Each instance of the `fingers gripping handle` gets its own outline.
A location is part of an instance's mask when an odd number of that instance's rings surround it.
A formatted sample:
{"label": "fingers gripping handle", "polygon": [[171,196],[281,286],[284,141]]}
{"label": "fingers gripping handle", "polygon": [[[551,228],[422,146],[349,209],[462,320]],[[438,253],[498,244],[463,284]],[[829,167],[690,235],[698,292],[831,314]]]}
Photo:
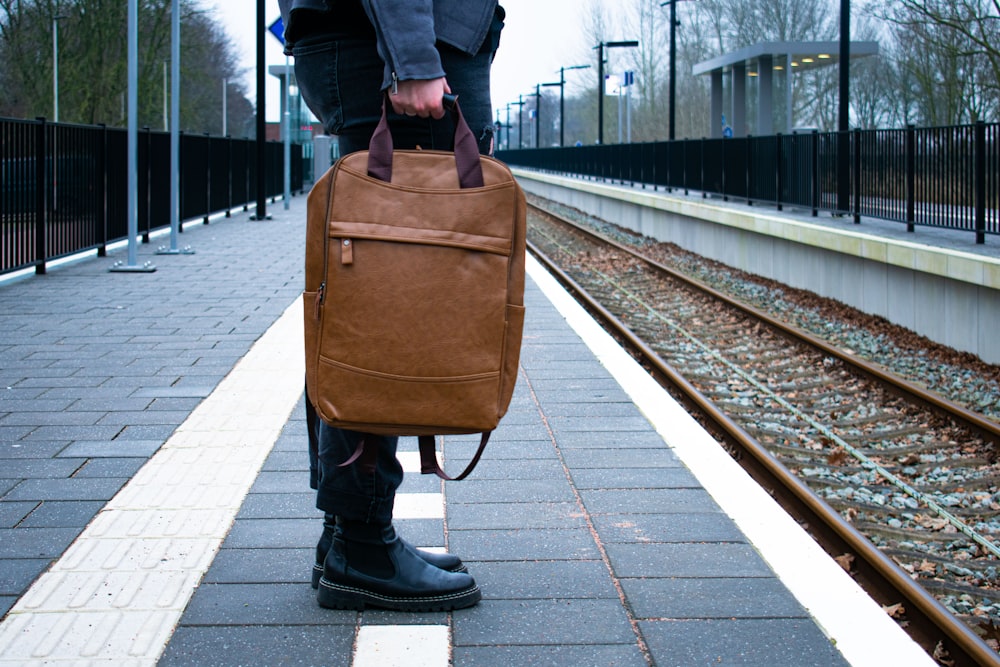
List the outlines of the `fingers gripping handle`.
{"label": "fingers gripping handle", "polygon": [[[464,188],[482,187],[484,183],[479,158],[478,142],[467,124],[458,105],[456,95],[447,94],[443,96],[444,107],[451,112],[455,127],[454,140],[454,150],[460,186]],[[370,176],[386,182],[391,182],[393,145],[391,133],[389,129],[386,99],[383,96],[382,115],[370,141],[369,150],[368,172]]]}

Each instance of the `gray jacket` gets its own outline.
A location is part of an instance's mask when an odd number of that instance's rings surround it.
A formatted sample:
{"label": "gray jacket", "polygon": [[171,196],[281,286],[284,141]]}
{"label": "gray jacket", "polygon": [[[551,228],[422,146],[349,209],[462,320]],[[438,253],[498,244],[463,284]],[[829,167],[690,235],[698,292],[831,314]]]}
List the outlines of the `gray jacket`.
{"label": "gray jacket", "polygon": [[[488,34],[497,4],[497,0],[360,0],[376,30],[378,51],[386,65],[383,89],[391,86],[395,80],[430,79],[445,76],[435,44],[441,42],[471,55],[479,51]],[[295,12],[301,9],[323,11],[329,9],[333,0],[279,0],[284,26],[289,26]]]}

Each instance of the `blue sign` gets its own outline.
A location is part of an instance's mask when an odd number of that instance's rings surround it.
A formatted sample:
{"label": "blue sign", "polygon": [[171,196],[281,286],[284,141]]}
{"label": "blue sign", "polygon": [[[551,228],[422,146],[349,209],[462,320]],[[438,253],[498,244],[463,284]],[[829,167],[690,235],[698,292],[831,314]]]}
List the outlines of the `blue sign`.
{"label": "blue sign", "polygon": [[280,43],[284,46],[285,42],[283,35],[284,29],[282,18],[279,16],[272,24],[268,26],[268,31],[277,38]]}

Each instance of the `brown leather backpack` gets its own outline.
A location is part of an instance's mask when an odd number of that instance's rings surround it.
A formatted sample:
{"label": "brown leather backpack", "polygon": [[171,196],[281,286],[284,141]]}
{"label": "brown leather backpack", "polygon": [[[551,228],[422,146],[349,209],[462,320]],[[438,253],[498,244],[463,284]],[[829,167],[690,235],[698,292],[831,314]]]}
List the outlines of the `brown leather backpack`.
{"label": "brown leather backpack", "polygon": [[[308,198],[304,304],[307,396],[327,424],[366,433],[419,436],[423,470],[450,479],[440,468],[434,450],[434,435],[482,433],[479,450],[459,480],[473,469],[491,433],[507,410],[516,380],[524,315],[525,197],[508,168],[498,160],[479,155],[475,139],[455,103],[455,152],[393,149],[385,111],[367,150],[343,156],[313,187]],[[371,461],[363,444],[350,460]]]}

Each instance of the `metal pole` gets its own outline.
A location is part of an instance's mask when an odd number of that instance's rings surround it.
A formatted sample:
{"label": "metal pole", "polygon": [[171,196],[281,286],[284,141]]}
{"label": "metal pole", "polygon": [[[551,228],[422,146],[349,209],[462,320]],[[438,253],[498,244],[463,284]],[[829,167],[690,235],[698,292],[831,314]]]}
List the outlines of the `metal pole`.
{"label": "metal pole", "polygon": [[518,147],[519,149],[523,148],[522,133],[522,114],[524,102],[523,100],[523,96],[519,94],[518,109]]}
{"label": "metal pole", "polygon": [[284,210],[289,210],[290,206],[291,188],[290,184],[291,180],[291,124],[290,101],[291,70],[289,57],[286,54],[285,61],[284,96],[284,112],[283,116],[284,134],[284,163],[283,167],[284,177],[284,187],[283,206]]}
{"label": "metal pole", "polygon": [[536,90],[535,95],[536,99],[535,114],[535,149],[540,148],[540,113],[541,107],[540,84],[536,84]]}
{"label": "metal pole", "polygon": [[266,71],[264,34],[266,29],[265,20],[265,0],[257,0],[256,29],[257,38],[256,81],[257,92],[256,121],[256,211],[251,219],[258,220],[267,219],[266,206],[265,170],[266,166],[266,118],[265,114],[266,90],[265,75]]}
{"label": "metal pole", "polygon": [[117,261],[110,271],[135,272],[151,272],[156,270],[148,261],[142,266],[137,265],[138,205],[138,169],[137,160],[138,138],[137,134],[138,88],[138,0],[128,0],[127,36],[127,52],[128,56],[127,71],[128,82],[127,95],[128,100],[127,113],[127,184],[128,189],[127,198],[128,261],[126,266]]}
{"label": "metal pole", "polygon": [[560,148],[565,146],[564,134],[565,122],[564,97],[565,75],[564,77],[565,68],[561,66],[560,71]]}
{"label": "metal pole", "polygon": [[617,99],[618,113],[617,121],[618,143],[622,144],[622,91],[624,87],[621,82],[619,82]]}
{"label": "metal pole", "polygon": [[849,129],[849,71],[850,49],[850,0],[841,0],[840,32],[839,75],[838,145],[838,192],[837,213],[841,214],[849,211],[850,203],[850,138],[848,133]]}
{"label": "metal pole", "polygon": [[626,126],[627,130],[626,135],[626,142],[631,144],[631,83],[630,81],[626,87]]}
{"label": "metal pole", "polygon": [[506,136],[505,149],[510,151],[510,129],[511,125],[510,120],[510,103],[506,103]]}
{"label": "metal pole", "polygon": [[603,88],[604,84],[604,51],[605,47],[609,48],[616,47],[637,47],[640,43],[636,40],[629,40],[627,41],[603,42],[594,48],[599,51],[598,64],[598,113],[599,117],[598,130],[598,143],[603,145],[603,102],[604,92]]}
{"label": "metal pole", "polygon": [[228,84],[228,79],[224,77],[222,80],[222,135],[220,136],[226,137],[228,133],[228,108],[227,110],[228,102],[227,98]]}
{"label": "metal pole", "polygon": [[156,254],[194,254],[189,245],[182,249],[178,249],[178,236],[181,231],[180,222],[180,55],[180,0],[172,0],[171,13],[170,121],[170,247],[161,246]]}
{"label": "metal pole", "polygon": [[168,120],[169,116],[168,111],[168,64],[166,60],[163,63],[163,83],[162,87],[163,95],[162,115],[163,121],[163,128],[164,132],[169,131],[169,124]]}
{"label": "metal pole", "polygon": [[[53,95],[54,93],[53,105],[54,123],[59,123],[59,103],[58,80],[58,21],[63,17],[58,15],[53,17]],[[59,195],[58,190],[59,186],[57,169],[53,168],[52,173],[52,199],[50,203],[53,211],[57,210],[59,201]],[[54,126],[53,129],[52,155],[57,155],[58,151],[58,128]]]}
{"label": "metal pole", "polygon": [[58,22],[61,17],[55,15],[52,20],[53,32],[53,93],[54,97],[53,104],[53,112],[54,122],[59,123],[59,101],[58,78]]}
{"label": "metal pole", "polygon": [[839,63],[839,95],[838,130],[843,133],[849,130],[849,71],[850,49],[850,0],[841,0]]}
{"label": "metal pole", "polygon": [[129,0],[128,9],[128,41],[127,45],[128,55],[127,71],[128,77],[128,111],[127,115],[128,147],[127,165],[128,173],[127,219],[128,223],[128,264],[133,267],[136,263],[136,239],[138,228],[138,191],[137,151],[138,145],[137,134],[138,84],[138,37],[137,0]]}
{"label": "metal pole", "polygon": [[564,132],[565,124],[565,106],[564,102],[565,98],[564,94],[565,82],[565,71],[570,70],[574,70],[590,68],[590,64],[560,68],[560,80],[558,84],[545,84],[548,85],[559,85],[560,89],[560,147],[565,146]]}
{"label": "metal pole", "polygon": [[676,6],[677,0],[670,0],[670,64],[669,87],[669,140],[675,140],[676,73]]}
{"label": "metal pole", "polygon": [[598,138],[597,144],[603,144],[603,117],[604,113],[603,108],[604,88],[604,44],[602,41],[596,48],[598,51]]}
{"label": "metal pole", "polygon": [[171,93],[170,97],[171,107],[170,161],[171,167],[171,192],[170,205],[171,227],[171,250],[177,250],[177,236],[180,226],[180,68],[180,0],[172,0],[171,49]]}

